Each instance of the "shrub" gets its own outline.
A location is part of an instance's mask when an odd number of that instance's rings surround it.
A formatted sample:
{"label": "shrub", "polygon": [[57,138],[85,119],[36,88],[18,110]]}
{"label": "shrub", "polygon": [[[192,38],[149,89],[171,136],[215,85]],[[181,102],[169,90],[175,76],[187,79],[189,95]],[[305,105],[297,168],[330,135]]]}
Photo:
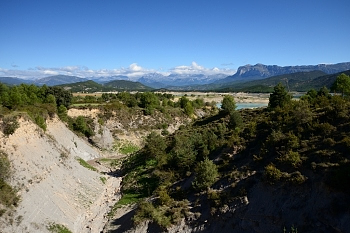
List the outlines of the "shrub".
{"label": "shrub", "polygon": [[277,168],[276,168],[274,164],[271,163],[265,167],[265,171],[264,175],[268,182],[272,184],[280,180],[282,176],[282,172]]}
{"label": "shrub", "polygon": [[42,116],[39,115],[35,117],[35,123],[41,128],[45,131],[46,131],[47,126],[45,120]]}
{"label": "shrub", "polygon": [[300,156],[300,154],[298,152],[290,151],[288,152],[284,155],[285,156],[280,157],[280,161],[281,161],[285,163],[294,167],[295,168],[299,166],[302,162]]}
{"label": "shrub", "polygon": [[221,107],[226,114],[231,114],[235,111],[236,107],[236,104],[234,99],[233,96],[227,95],[226,94],[223,98]]}
{"label": "shrub", "polygon": [[306,181],[306,177],[303,175],[298,171],[294,172],[290,174],[289,175],[287,179],[287,181],[288,181],[294,184],[301,184],[305,182]]}
{"label": "shrub", "polygon": [[3,119],[3,133],[8,136],[8,135],[12,135],[16,130],[19,126],[19,124],[16,116],[5,116]]}
{"label": "shrub", "polygon": [[0,179],[3,180],[7,179],[10,175],[10,163],[5,152],[0,151]]}
{"label": "shrub", "polygon": [[205,160],[198,163],[197,167],[195,169],[196,174],[193,183],[193,185],[196,189],[203,190],[210,187],[210,186],[214,184],[219,175],[218,170],[216,166],[212,161],[207,158],[205,158]]}
{"label": "shrub", "polygon": [[47,228],[50,232],[55,233],[72,233],[68,228],[61,224],[52,223],[51,222]]}

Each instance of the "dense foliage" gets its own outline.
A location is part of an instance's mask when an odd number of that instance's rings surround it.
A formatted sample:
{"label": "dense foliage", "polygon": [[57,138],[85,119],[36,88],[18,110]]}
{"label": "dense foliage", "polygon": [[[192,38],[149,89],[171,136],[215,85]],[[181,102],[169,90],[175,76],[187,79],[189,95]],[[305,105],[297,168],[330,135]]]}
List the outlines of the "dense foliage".
{"label": "dense foliage", "polygon": [[[306,188],[316,180],[322,183],[331,189],[350,194],[348,183],[350,175],[350,104],[349,100],[339,95],[330,95],[327,88],[322,88],[318,91],[311,90],[299,100],[292,100],[288,93],[282,85],[277,85],[270,97],[270,103],[268,108],[237,111],[232,111],[240,116],[242,122],[239,128],[231,123],[230,110],[233,103],[229,97],[225,98],[224,110],[218,114],[195,122],[191,125],[181,128],[173,134],[165,137],[153,133],[147,138],[144,149],[130,157],[123,167],[126,176],[123,187],[123,193],[135,193],[142,197],[154,196],[153,201],[142,201],[134,219],[136,224],[144,219],[150,219],[164,227],[174,224],[179,220],[178,216],[186,216],[190,215],[189,206],[193,208],[199,203],[203,208],[208,207],[213,214],[223,206],[248,193],[251,186],[258,181],[264,182],[268,185],[289,187],[298,186]],[[219,189],[224,185],[226,189]]]}
{"label": "dense foliage", "polygon": [[64,106],[62,107],[67,107],[71,104],[72,94],[59,87],[49,87],[45,86],[39,87],[32,85],[23,84],[16,86],[9,87],[4,84],[0,83],[0,103],[1,115],[4,116],[2,124],[2,129],[6,136],[7,135],[12,134],[18,126],[16,119],[16,113],[26,112],[38,126],[45,130],[46,130],[46,119],[53,116],[57,111],[57,107]]}

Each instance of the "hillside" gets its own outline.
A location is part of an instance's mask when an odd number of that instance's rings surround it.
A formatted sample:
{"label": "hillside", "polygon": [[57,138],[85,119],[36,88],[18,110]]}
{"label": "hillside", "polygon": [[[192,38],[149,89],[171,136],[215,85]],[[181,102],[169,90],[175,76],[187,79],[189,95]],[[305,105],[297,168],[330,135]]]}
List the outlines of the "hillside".
{"label": "hillside", "polygon": [[[0,133],[0,142],[1,150],[6,152],[13,168],[13,176],[10,183],[19,188],[20,201],[13,214],[3,216],[0,223],[2,232],[48,232],[46,227],[52,224],[61,224],[76,232],[99,232],[103,229],[110,204],[116,201],[115,194],[115,189],[119,187],[121,178],[103,175],[88,169],[80,165],[76,158],[90,160],[102,156],[99,152],[73,133],[61,122],[56,118],[47,121],[47,132],[43,132],[36,124],[24,116],[19,119],[19,127],[14,134],[7,137]],[[101,177],[105,177],[106,183],[101,182]]]}
{"label": "hillside", "polygon": [[110,88],[117,91],[149,91],[154,89],[150,87],[144,85],[139,82],[135,82],[124,80],[115,80],[108,82],[103,85],[106,88]]}
{"label": "hillside", "polygon": [[[346,96],[330,95],[323,89],[302,97],[297,101],[291,99],[286,89],[281,85],[274,86],[268,108],[236,110],[234,95],[221,95],[221,111],[215,105],[193,95],[176,97],[168,93],[105,93],[104,98],[92,97],[103,102],[93,106],[89,102],[68,108],[56,104],[49,88],[31,86],[30,92],[25,84],[19,87],[9,87],[6,93],[10,96],[19,93],[26,102],[11,101],[1,107],[0,135],[1,161],[3,167],[4,152],[12,165],[12,178],[4,180],[18,190],[20,200],[7,209],[0,203],[0,223],[5,232],[48,232],[47,226],[65,226],[72,232],[227,232],[296,232],[346,232],[350,227],[350,190],[347,182],[350,172],[349,154],[350,142],[350,103]],[[2,185],[0,194],[7,198],[5,190]],[[58,92],[58,97],[70,98],[64,93]],[[244,96],[235,96],[236,101],[245,100]]]}
{"label": "hillside", "polygon": [[[110,222],[105,232],[165,232],[201,232],[347,232],[350,227],[350,190],[348,185],[348,177],[350,173],[349,154],[349,116],[350,102],[338,96],[333,96],[320,92],[315,96],[305,97],[298,101],[287,99],[283,102],[274,101],[274,96],[269,109],[244,110],[239,112],[230,110],[221,112],[217,115],[205,118],[181,128],[174,133],[165,138],[154,135],[147,137],[145,147],[126,161],[123,166],[125,176],[122,183],[124,196],[137,195],[145,198],[134,211],[130,211],[125,215]],[[274,89],[274,95],[281,100],[289,93],[280,86]]]}
{"label": "hillside", "polygon": [[247,82],[237,83],[234,82],[233,84],[227,83],[224,88],[218,90],[225,92],[229,91],[236,92],[272,92],[272,87],[280,83],[286,86],[291,91],[303,91],[305,92],[311,89],[318,90],[324,86],[330,88],[333,83],[336,79],[341,73],[350,74],[350,70],[348,70],[343,72],[327,75],[324,72],[320,71],[300,72],[296,73],[281,75],[271,77],[260,80],[256,80]]}
{"label": "hillside", "polygon": [[104,91],[104,89],[103,85],[97,83],[91,80],[87,80],[89,81],[78,82],[65,84],[58,85],[58,87],[61,87],[74,93],[87,93],[100,92]]}
{"label": "hillside", "polygon": [[87,81],[67,84],[58,85],[58,86],[75,93],[89,93],[100,92],[121,91],[149,91],[153,89],[140,83],[136,82],[129,81],[123,80],[116,80],[108,82],[104,84],[100,84],[95,82],[91,80]]}

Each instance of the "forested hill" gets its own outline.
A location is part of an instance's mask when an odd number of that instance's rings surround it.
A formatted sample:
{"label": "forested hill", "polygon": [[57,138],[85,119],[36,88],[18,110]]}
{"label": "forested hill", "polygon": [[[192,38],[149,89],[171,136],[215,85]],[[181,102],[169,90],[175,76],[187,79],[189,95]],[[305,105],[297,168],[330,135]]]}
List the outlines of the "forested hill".
{"label": "forested hill", "polygon": [[139,82],[135,82],[124,80],[114,80],[104,84],[103,86],[107,88],[111,88],[116,90],[127,91],[149,91],[154,89],[150,87],[144,85]]}
{"label": "forested hill", "polygon": [[136,82],[129,81],[123,80],[116,80],[108,82],[104,84],[99,84],[91,80],[87,81],[81,82],[67,84],[59,85],[58,86],[62,87],[67,90],[69,90],[72,92],[90,93],[97,92],[119,91],[149,91],[153,89],[140,83]]}
{"label": "forested hill", "polygon": [[[144,148],[129,158],[123,166],[125,177],[123,181],[123,192],[125,196],[144,197],[143,201],[139,202],[135,215],[128,219],[138,226],[148,219],[154,232],[160,232],[165,228],[175,231],[181,228],[183,232],[200,231],[205,232],[331,232],[336,229],[340,232],[346,232],[350,227],[350,221],[344,223],[344,219],[350,220],[350,191],[348,181],[350,174],[350,100],[350,76],[339,78],[338,83],[332,86],[336,89],[346,86],[346,96],[330,95],[327,88],[309,92],[298,101],[292,100],[285,87],[280,84],[274,87],[268,108],[250,110],[236,111],[234,102],[229,95],[225,97],[222,103],[223,110],[217,115],[198,120],[193,124],[181,128],[173,134],[164,138],[154,133],[147,137]],[[131,230],[131,226],[124,226],[123,231]]]}

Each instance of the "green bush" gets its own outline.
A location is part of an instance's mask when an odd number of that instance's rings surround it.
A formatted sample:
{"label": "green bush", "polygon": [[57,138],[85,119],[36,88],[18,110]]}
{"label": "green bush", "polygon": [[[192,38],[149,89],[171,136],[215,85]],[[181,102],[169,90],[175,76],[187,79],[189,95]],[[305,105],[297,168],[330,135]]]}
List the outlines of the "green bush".
{"label": "green bush", "polygon": [[[17,206],[18,203],[20,199],[16,192],[16,190],[7,183],[6,180],[10,178],[11,174],[10,163],[5,152],[1,151],[0,152],[0,207],[5,207],[10,208],[13,206]],[[6,209],[0,209],[0,216],[6,212]]]}
{"label": "green bush", "polygon": [[293,151],[289,151],[284,155],[281,157],[280,156],[280,161],[281,161],[289,165],[290,165],[295,168],[301,165],[302,161],[298,152]]}
{"label": "green bush", "polygon": [[203,190],[210,187],[210,186],[214,184],[219,175],[218,170],[216,166],[212,161],[207,158],[203,161],[199,162],[195,170],[196,173],[195,178],[193,182],[193,186],[197,189],[199,190]]}
{"label": "green bush", "polygon": [[279,169],[275,167],[275,165],[271,163],[265,167],[265,174],[264,172],[265,177],[269,183],[273,184],[274,183],[280,181],[280,180],[282,177],[282,173]]}
{"label": "green bush", "polygon": [[39,115],[35,117],[35,123],[41,128],[45,131],[46,131],[47,127],[45,120],[42,116]]}
{"label": "green bush", "polygon": [[3,133],[8,136],[8,135],[12,135],[16,130],[18,127],[19,129],[19,124],[16,116],[5,116],[3,119],[2,127],[3,129]]}

